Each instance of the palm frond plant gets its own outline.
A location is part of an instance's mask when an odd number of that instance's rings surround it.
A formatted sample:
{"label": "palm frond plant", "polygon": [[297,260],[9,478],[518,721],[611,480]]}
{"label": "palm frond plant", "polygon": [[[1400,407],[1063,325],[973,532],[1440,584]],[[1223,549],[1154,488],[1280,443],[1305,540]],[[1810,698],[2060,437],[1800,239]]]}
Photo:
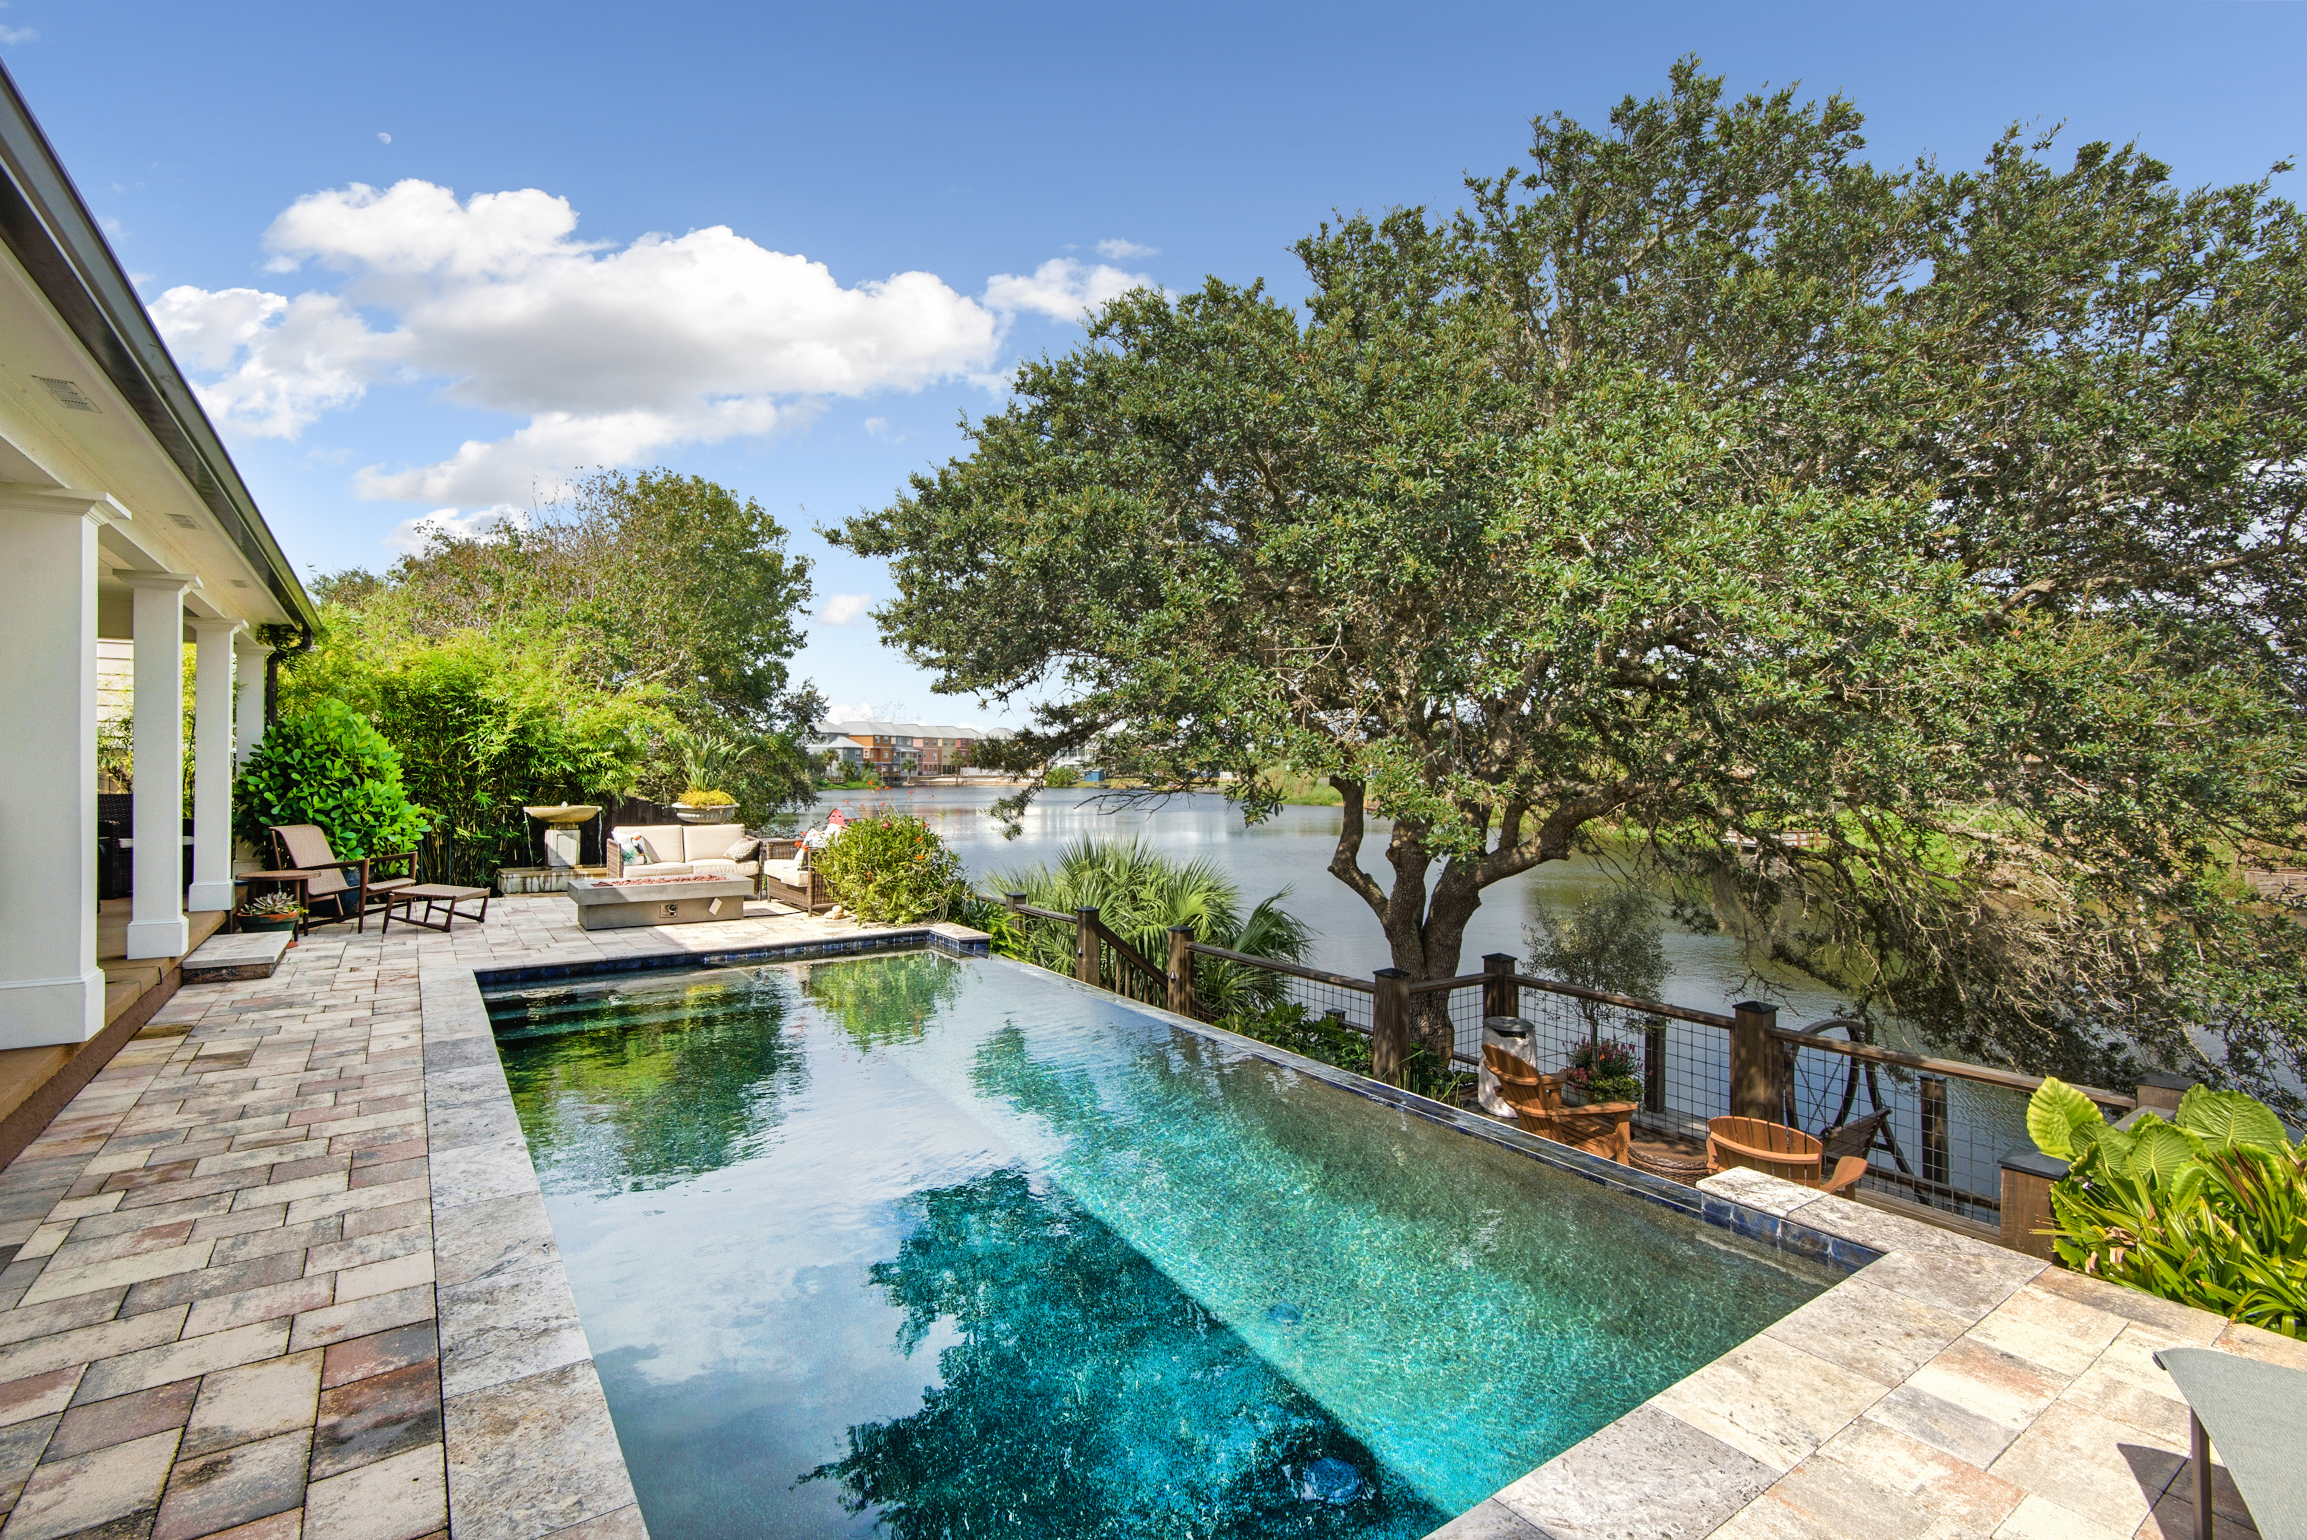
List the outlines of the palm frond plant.
{"label": "palm frond plant", "polygon": [[708,730],[678,730],[667,735],[666,746],[685,785],[676,801],[682,806],[720,806],[735,802],[725,787],[740,768],[749,746]]}
{"label": "palm frond plant", "polygon": [[[1196,940],[1256,956],[1296,963],[1310,950],[1313,938],[1305,925],[1281,906],[1287,887],[1245,910],[1237,882],[1206,860],[1175,860],[1144,841],[1087,837],[1063,846],[1055,863],[988,873],[982,884],[995,894],[1021,893],[1030,905],[1066,912],[1095,906],[1104,925],[1158,967],[1167,960],[1170,927],[1190,927]],[[1196,997],[1204,1015],[1222,1022],[1267,1011],[1287,1000],[1284,976],[1251,966],[1201,958],[1196,971]],[[1020,925],[1009,954],[1069,975],[1075,968],[1075,932],[1051,923]]]}

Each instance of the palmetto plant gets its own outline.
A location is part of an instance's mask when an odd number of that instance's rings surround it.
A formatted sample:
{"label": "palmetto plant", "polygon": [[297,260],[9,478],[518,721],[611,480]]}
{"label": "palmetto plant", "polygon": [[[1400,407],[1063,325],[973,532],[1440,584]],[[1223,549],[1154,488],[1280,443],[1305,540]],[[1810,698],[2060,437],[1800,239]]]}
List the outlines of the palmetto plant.
{"label": "palmetto plant", "polygon": [[[1244,911],[1239,886],[1219,868],[1204,860],[1177,861],[1142,841],[1086,838],[1065,845],[1054,864],[989,873],[982,884],[995,893],[1021,893],[1030,905],[1063,911],[1095,906],[1105,926],[1158,966],[1167,958],[1169,928],[1190,927],[1196,940],[1252,955],[1293,962],[1303,959],[1313,940],[1304,924],[1279,905],[1289,892],[1286,887]],[[1213,1018],[1270,1008],[1286,999],[1282,976],[1255,967],[1202,958],[1196,968],[1196,1002]],[[1050,923],[1025,926],[1016,955],[1057,972],[1073,972],[1075,935]]]}

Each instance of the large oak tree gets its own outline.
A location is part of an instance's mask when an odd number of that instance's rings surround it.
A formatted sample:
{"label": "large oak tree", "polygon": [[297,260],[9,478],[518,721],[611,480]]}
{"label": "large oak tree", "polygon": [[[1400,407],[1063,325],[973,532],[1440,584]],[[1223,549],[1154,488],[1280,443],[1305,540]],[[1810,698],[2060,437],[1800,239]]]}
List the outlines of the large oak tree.
{"label": "large oak tree", "polygon": [[[1961,1051],[2073,1074],[2192,1059],[2278,1096],[2300,1070],[2303,983],[2295,917],[2251,899],[2239,873],[2299,848],[2303,287],[2298,217],[2263,184],[2185,193],[2137,150],[2089,144],[2054,170],[2047,142],[2005,136],[1975,170],[1871,167],[1850,104],[1727,94],[1688,60],[1657,99],[1624,101],[1605,132],[1539,119],[1528,169],[1472,181],[1463,211],[1346,218],[1298,244],[1311,289],[1302,308],[1215,279],[1179,298],[1141,290],[1105,306],[1080,349],[1020,368],[1010,405],[968,428],[969,450],[838,534],[851,550],[893,558],[900,594],[877,619],[949,691],[1050,700],[1006,751],[1020,768],[1094,739],[1161,793],[1234,778],[1253,816],[1271,804],[1260,772],[1286,764],[1327,776],[1345,800],[1333,872],[1372,907],[1397,964],[1421,979],[1453,975],[1482,890],[1610,833],[1676,870],[1753,941]],[[1358,861],[1381,808],[1389,882]]]}

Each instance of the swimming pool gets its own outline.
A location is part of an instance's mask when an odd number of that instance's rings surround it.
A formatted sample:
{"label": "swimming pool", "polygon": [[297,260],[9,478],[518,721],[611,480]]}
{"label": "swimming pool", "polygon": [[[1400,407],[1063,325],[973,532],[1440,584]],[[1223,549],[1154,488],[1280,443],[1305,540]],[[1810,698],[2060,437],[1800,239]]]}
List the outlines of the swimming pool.
{"label": "swimming pool", "polygon": [[1372,1536],[1413,1540],[1820,1292],[1833,1273],[1332,1083],[1325,1075],[1014,963],[914,953],[499,989],[489,999],[499,1049],[643,1513],[658,1540],[727,1536]]}

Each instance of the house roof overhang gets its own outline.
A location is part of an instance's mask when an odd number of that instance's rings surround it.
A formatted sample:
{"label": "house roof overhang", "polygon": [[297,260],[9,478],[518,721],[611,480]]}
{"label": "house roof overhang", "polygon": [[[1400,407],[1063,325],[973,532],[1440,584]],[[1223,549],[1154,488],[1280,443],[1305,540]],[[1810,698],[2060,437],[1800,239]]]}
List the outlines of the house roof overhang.
{"label": "house roof overhang", "polygon": [[84,202],[4,67],[0,67],[0,482],[38,490],[84,490],[108,496],[121,511],[102,531],[105,556],[123,570],[184,571],[204,580],[188,604],[195,612],[247,621],[317,627],[317,611]]}

